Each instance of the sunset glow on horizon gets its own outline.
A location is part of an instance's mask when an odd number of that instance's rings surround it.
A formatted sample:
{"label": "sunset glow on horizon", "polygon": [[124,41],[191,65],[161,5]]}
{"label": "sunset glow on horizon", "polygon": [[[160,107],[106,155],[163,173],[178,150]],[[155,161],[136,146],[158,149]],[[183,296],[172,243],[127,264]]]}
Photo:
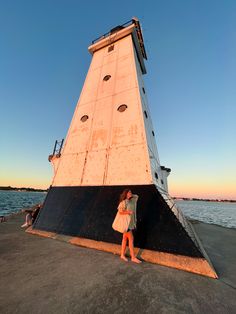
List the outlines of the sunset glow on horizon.
{"label": "sunset glow on horizon", "polygon": [[[203,183],[189,182],[183,182],[176,178],[174,179],[169,177],[169,192],[172,197],[183,198],[188,198],[211,199],[217,199],[221,200],[225,199],[230,200],[236,200],[235,190],[236,182],[231,182],[231,184],[226,180],[227,185],[223,185],[212,180],[206,180],[208,181]],[[52,181],[52,177],[45,181],[45,177],[42,176],[35,179],[35,178],[26,177],[24,178],[2,178],[0,186],[22,187],[40,189],[48,189]],[[224,188],[222,190],[222,185]]]}

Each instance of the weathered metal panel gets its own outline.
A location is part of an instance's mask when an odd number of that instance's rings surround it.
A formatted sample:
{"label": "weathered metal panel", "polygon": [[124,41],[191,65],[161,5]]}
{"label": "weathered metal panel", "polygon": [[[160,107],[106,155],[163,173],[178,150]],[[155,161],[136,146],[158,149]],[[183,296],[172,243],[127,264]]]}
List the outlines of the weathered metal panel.
{"label": "weathered metal panel", "polygon": [[77,186],[81,184],[81,180],[85,161],[86,153],[84,152],[85,153],[70,154],[61,156],[61,159],[56,173],[55,178],[52,184],[54,186]]}
{"label": "weathered metal panel", "polygon": [[108,185],[117,185],[132,184],[133,181],[137,184],[143,184],[144,181],[148,184],[152,183],[151,182],[151,176],[149,170],[149,166],[143,157],[143,152],[145,148],[143,144],[139,144],[135,145],[129,145],[125,146],[115,147],[110,151],[108,160],[107,177],[105,184]]}
{"label": "weathered metal panel", "polygon": [[[101,73],[99,78],[98,87],[96,98],[96,100],[100,100],[103,99],[108,96],[112,96],[114,93],[115,80],[116,66],[116,61],[114,61],[107,64],[103,64],[100,69]],[[103,80],[106,75],[111,75],[111,78],[107,81],[105,81]]]}
{"label": "weathered metal panel", "polygon": [[106,166],[107,155],[107,151],[105,150],[101,150],[97,151],[90,151],[86,156],[86,161],[84,167],[81,185],[87,185],[91,186],[96,185],[103,185],[104,181],[104,177]]}
{"label": "weathered metal panel", "polygon": [[80,105],[86,104],[90,102],[94,102],[97,98],[97,94],[98,86],[101,74],[101,67],[96,67],[98,68],[90,69],[89,71],[85,81],[84,86],[82,90],[78,104]]}
{"label": "weathered metal panel", "polygon": [[[144,143],[145,139],[145,131],[142,125],[142,119],[140,107],[137,96],[136,89],[130,89],[132,90],[125,91],[116,95],[114,95],[113,100],[114,100],[112,130],[111,135],[112,139],[111,146],[115,145],[121,145],[125,146],[130,144],[134,144],[142,142]],[[123,112],[117,111],[118,107],[122,104],[127,104],[127,109]],[[146,152],[145,150],[142,152],[143,158],[145,157]]]}
{"label": "weathered metal panel", "polygon": [[[62,156],[64,154],[72,154],[77,153],[84,152],[88,149],[88,145],[90,137],[91,130],[93,117],[93,112],[95,104],[96,103],[90,103],[83,106],[77,108],[76,115],[75,115],[70,127],[66,141],[64,149],[62,152]],[[81,121],[81,118],[86,115],[88,115],[88,119],[84,122]]]}
{"label": "weathered metal panel", "polygon": [[95,106],[92,113],[92,122],[90,138],[88,140],[87,145],[87,149],[88,151],[92,151],[96,150],[97,151],[101,149],[105,149],[109,146],[110,134],[111,117],[112,113],[112,97],[107,97],[105,98],[100,100],[96,102]]}
{"label": "weathered metal panel", "polygon": [[[87,75],[94,70],[101,67],[102,63],[104,59],[105,54],[106,56],[106,51],[105,49],[101,49],[101,50],[96,51],[95,55],[94,53],[90,64],[89,70]],[[86,84],[86,81],[85,82]]]}

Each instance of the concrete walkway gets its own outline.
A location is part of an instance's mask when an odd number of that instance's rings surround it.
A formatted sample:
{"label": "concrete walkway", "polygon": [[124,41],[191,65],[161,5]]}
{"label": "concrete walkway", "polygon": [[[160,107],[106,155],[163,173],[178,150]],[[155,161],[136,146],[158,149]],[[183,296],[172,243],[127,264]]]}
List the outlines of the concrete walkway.
{"label": "concrete walkway", "polygon": [[236,230],[200,223],[194,223],[194,227],[206,250],[219,276],[217,280],[157,265],[146,263],[140,265],[122,262],[118,257],[112,254],[74,246],[62,241],[37,237],[26,233],[20,227],[24,220],[24,216],[20,214],[10,217],[6,223],[0,223],[0,313],[91,313],[221,313],[236,313]]}

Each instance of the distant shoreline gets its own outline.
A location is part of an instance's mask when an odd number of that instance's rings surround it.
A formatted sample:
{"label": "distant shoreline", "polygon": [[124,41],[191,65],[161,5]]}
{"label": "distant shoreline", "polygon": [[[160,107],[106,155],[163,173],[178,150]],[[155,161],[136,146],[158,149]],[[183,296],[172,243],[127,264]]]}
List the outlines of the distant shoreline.
{"label": "distant shoreline", "polygon": [[[48,192],[48,189],[38,189],[27,187],[18,187],[4,186],[0,186],[0,190],[11,191],[28,192]],[[220,199],[209,199],[195,198],[177,197],[171,197],[175,200],[193,201],[197,201],[214,202],[225,202],[236,203],[236,200]]]}
{"label": "distant shoreline", "polygon": [[174,200],[178,200],[182,201],[180,200],[189,201],[198,201],[213,202],[228,202],[235,203],[236,201],[236,200],[218,199],[203,199],[193,198],[177,197],[173,197]]}
{"label": "distant shoreline", "polygon": [[47,189],[38,189],[27,187],[16,187],[6,186],[8,187],[4,186],[0,186],[0,190],[8,191],[12,191],[27,192],[46,192],[49,190]]}

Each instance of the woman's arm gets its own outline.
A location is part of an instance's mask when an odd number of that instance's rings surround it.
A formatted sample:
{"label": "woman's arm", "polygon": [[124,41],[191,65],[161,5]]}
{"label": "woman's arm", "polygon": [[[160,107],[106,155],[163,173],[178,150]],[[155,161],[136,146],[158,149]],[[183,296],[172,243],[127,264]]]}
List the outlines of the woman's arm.
{"label": "woman's arm", "polygon": [[118,209],[119,213],[123,215],[128,215],[126,214],[130,215],[134,212],[131,211],[126,209],[126,205],[125,201],[121,201],[118,207]]}
{"label": "woman's arm", "polygon": [[132,211],[126,210],[120,211],[119,209],[119,213],[122,215],[128,215],[126,214],[131,215],[134,213]]}

